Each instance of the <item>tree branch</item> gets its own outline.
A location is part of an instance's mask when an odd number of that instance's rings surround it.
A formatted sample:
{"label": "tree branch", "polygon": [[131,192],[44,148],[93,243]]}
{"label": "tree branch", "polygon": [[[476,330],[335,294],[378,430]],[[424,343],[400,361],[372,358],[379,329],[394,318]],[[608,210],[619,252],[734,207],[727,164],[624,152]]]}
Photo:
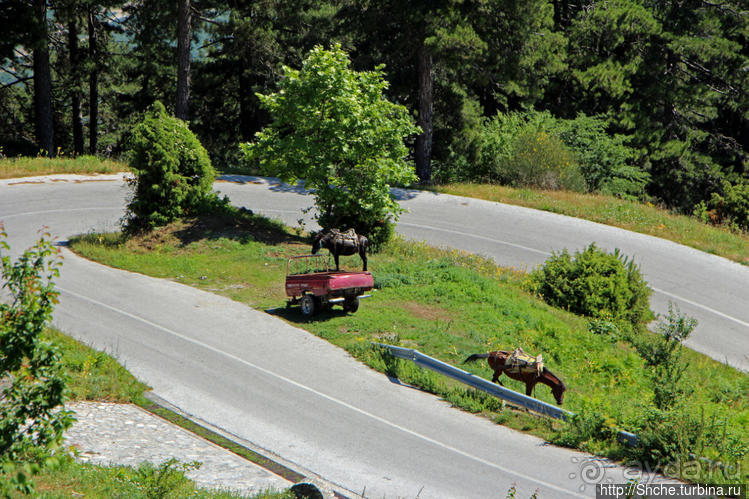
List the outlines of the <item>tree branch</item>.
{"label": "tree branch", "polygon": [[731,4],[724,3],[716,3],[703,0],[702,3],[704,6],[716,8],[723,12],[727,12],[738,18],[742,17],[742,14],[745,14],[745,12],[738,12],[732,8],[725,7]]}
{"label": "tree branch", "polygon": [[[14,81],[6,84],[3,84],[0,88],[4,89],[10,87],[19,83],[22,83],[29,80],[33,80],[33,74],[32,76],[20,77],[16,77],[18,78]],[[12,74],[14,73],[12,73],[8,71],[8,73]]]}

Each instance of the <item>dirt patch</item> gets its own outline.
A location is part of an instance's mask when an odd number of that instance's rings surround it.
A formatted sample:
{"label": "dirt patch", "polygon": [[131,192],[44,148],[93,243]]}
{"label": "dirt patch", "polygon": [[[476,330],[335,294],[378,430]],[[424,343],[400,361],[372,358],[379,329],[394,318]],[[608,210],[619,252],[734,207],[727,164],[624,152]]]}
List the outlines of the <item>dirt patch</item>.
{"label": "dirt patch", "polygon": [[416,302],[408,301],[397,304],[399,307],[407,311],[415,317],[427,320],[441,320],[448,321],[454,316],[447,310],[438,306],[426,305]]}
{"label": "dirt patch", "polygon": [[205,215],[177,221],[164,227],[160,227],[131,239],[131,243],[136,247],[142,247],[150,250],[163,245],[186,246],[191,243],[203,240],[230,239],[245,243],[251,241],[257,241],[267,244],[277,245],[281,244],[306,245],[306,241],[301,237],[288,232],[280,225],[261,217],[253,216],[250,211],[240,212],[235,216],[223,215]]}

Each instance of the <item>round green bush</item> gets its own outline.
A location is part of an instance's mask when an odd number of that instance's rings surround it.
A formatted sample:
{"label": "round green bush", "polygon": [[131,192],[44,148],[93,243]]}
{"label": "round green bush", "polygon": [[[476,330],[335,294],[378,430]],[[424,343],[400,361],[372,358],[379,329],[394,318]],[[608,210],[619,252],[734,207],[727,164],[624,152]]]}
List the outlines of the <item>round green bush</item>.
{"label": "round green bush", "polygon": [[136,174],[133,180],[134,195],[129,205],[124,224],[126,230],[131,232],[163,225],[180,217],[197,212],[216,196],[211,189],[216,176],[207,152],[185,122],[167,114],[163,104],[156,102],[146,114],[143,120],[133,128],[130,144],[131,157],[130,164]]}
{"label": "round green bush", "polygon": [[549,304],[582,315],[598,318],[609,318],[626,321],[636,327],[644,324],[653,318],[649,305],[650,290],[642,276],[637,265],[620,254],[618,250],[613,253],[608,253],[600,249],[593,243],[583,251],[571,256],[566,250],[552,255],[543,266],[533,271],[530,276],[531,289],[538,294]]}
{"label": "round green bush", "polygon": [[542,131],[527,130],[520,133],[516,138],[511,156],[505,161],[500,163],[496,170],[496,174],[503,183],[518,187],[533,187],[542,189],[557,190],[561,189],[579,192],[584,192],[586,188],[585,180],[580,172],[574,156],[556,136]]}

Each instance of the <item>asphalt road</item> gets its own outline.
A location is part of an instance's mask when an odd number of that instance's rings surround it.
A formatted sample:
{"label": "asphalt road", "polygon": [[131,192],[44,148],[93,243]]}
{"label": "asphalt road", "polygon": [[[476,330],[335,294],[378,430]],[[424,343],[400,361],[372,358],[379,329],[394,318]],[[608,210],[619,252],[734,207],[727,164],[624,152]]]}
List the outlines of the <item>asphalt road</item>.
{"label": "asphalt road", "polygon": [[[65,261],[58,284],[62,299],[55,312],[55,325],[78,339],[115,355],[132,373],[153,387],[155,394],[185,411],[243,439],[301,471],[320,475],[343,490],[372,497],[502,497],[516,483],[519,497],[526,497],[538,489],[542,498],[594,496],[594,482],[625,482],[639,473],[578,452],[547,446],[540,440],[459,411],[429,395],[401,385],[359,364],[343,351],[276,318],[226,299],[175,283],[104,267],[63,250]],[[35,241],[39,227],[45,226],[62,241],[76,233],[115,229],[128,193],[121,180],[98,176],[95,181],[75,182],[67,176],[38,182],[0,181],[0,215],[15,254]],[[414,211],[402,219],[401,229],[409,236],[462,247],[493,256],[492,247],[501,263],[532,265],[535,261],[522,261],[523,247],[527,248],[541,261],[550,244],[533,249],[533,241],[515,239],[502,227],[513,226],[554,238],[546,215],[537,213],[540,225],[508,219],[524,210],[429,194],[403,193],[404,203]],[[293,223],[300,217],[298,208],[311,204],[310,198],[293,188],[242,179],[243,183],[223,182],[217,186],[237,203]],[[566,219],[561,232],[580,231],[579,222]],[[585,244],[585,236],[566,235],[576,248]],[[462,209],[477,206],[462,223],[456,218]],[[418,215],[423,205],[429,211]]]}

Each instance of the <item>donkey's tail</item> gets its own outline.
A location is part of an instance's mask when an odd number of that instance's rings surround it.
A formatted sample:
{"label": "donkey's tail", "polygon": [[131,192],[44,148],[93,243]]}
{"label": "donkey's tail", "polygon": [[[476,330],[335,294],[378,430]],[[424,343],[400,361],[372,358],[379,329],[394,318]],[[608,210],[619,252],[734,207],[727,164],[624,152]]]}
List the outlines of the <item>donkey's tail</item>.
{"label": "donkey's tail", "polygon": [[490,354],[488,353],[485,353],[481,354],[473,354],[468,357],[463,363],[465,364],[466,363],[475,361],[479,359],[484,359],[488,358]]}

